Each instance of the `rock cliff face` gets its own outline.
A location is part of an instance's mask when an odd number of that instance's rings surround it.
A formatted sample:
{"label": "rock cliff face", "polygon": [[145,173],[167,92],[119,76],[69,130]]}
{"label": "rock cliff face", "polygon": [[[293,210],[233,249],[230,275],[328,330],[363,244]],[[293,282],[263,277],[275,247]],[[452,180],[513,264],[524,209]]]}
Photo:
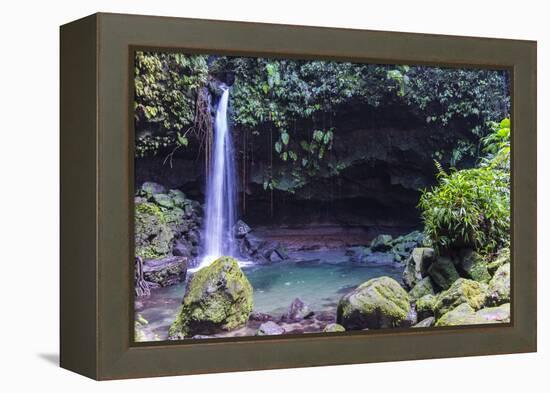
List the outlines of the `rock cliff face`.
{"label": "rock cliff face", "polygon": [[[323,169],[313,176],[304,178],[304,185],[289,193],[288,188],[292,182],[290,174],[281,174],[278,182],[273,191],[273,210],[271,206],[271,191],[264,189],[265,172],[269,172],[271,147],[268,132],[250,138],[247,147],[253,145],[254,154],[247,154],[246,182],[243,182],[242,169],[243,151],[241,130],[233,128],[236,144],[236,163],[239,170],[239,197],[246,193],[246,209],[241,217],[251,225],[279,224],[332,223],[343,225],[386,226],[404,226],[413,227],[419,224],[417,205],[419,197],[419,190],[434,184],[435,169],[433,162],[436,151],[447,163],[450,152],[460,138],[468,138],[455,131],[430,129],[424,125],[416,124],[399,127],[390,121],[374,124],[363,115],[363,121],[346,121],[335,125],[334,144],[326,160],[338,166],[338,175]],[[198,143],[191,143],[187,149],[173,157],[171,165],[164,163],[164,156],[136,159],[136,184],[146,181],[154,181],[171,188],[183,189],[191,198],[201,201],[204,197],[204,165]],[[289,164],[274,156],[272,169],[278,173]],[[448,135],[454,135],[454,139],[450,141]]]}

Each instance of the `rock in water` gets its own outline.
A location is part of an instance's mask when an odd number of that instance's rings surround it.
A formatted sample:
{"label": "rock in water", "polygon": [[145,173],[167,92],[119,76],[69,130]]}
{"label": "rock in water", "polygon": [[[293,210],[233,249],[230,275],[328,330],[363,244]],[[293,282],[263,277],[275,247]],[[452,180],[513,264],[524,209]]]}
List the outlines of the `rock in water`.
{"label": "rock in water", "polygon": [[498,269],[489,283],[488,293],[487,300],[487,305],[492,306],[497,306],[506,303],[510,303],[510,263],[506,263],[499,268]]}
{"label": "rock in water", "polygon": [[435,251],[430,248],[414,248],[407,261],[403,274],[403,282],[408,288],[412,288],[424,277],[428,274],[428,270],[433,262],[435,257]]}
{"label": "rock in water", "polygon": [[221,257],[210,265],[196,272],[189,283],[183,299],[182,307],[170,329],[169,336],[174,337],[190,337],[198,334],[205,335],[212,334],[222,330],[230,330],[244,325],[248,320],[253,308],[253,290],[248,280],[239,267],[235,259],[228,257]]}
{"label": "rock in water", "polygon": [[451,259],[447,257],[438,257],[428,270],[428,274],[432,279],[433,283],[441,290],[445,290],[449,288],[454,282],[460,278],[460,277]]}
{"label": "rock in water", "polygon": [[439,319],[437,321],[435,325],[436,327],[447,326],[456,326],[465,325],[480,324],[484,324],[488,323],[486,319],[481,316],[476,314],[474,309],[467,303],[463,303],[458,306],[445,314]]}
{"label": "rock in water", "polygon": [[262,323],[256,333],[256,335],[260,336],[271,335],[280,335],[285,333],[285,329],[275,323],[276,322],[271,321],[267,321],[269,322]]}
{"label": "rock in water", "polygon": [[464,303],[468,304],[473,310],[478,310],[483,307],[486,299],[486,284],[482,284],[475,281],[462,278],[460,278],[452,284],[450,288],[437,296],[437,300],[434,307],[435,316],[438,318],[460,305]]}
{"label": "rock in water", "polygon": [[322,332],[329,332],[327,333],[334,332],[345,332],[345,328],[341,325],[336,323],[331,323],[327,325],[326,325]]}
{"label": "rock in water", "polygon": [[243,238],[244,237],[252,231],[252,230],[249,225],[247,225],[244,221],[240,220],[238,220],[235,225],[233,229],[235,233],[235,236],[239,238]]}
{"label": "rock in water", "polygon": [[389,251],[392,247],[392,236],[390,235],[383,234],[376,236],[372,241],[370,247],[372,251]]}
{"label": "rock in water", "polygon": [[410,309],[409,297],[407,293],[394,279],[386,276],[372,279],[362,284],[354,290],[342,298],[339,302],[337,310],[337,322],[343,326],[348,330],[390,328],[402,325],[408,316]]}
{"label": "rock in water", "polygon": [[287,321],[300,321],[307,318],[312,316],[314,313],[309,309],[308,305],[304,303],[301,299],[297,298],[296,297],[290,305],[287,313],[283,316],[282,320]]}

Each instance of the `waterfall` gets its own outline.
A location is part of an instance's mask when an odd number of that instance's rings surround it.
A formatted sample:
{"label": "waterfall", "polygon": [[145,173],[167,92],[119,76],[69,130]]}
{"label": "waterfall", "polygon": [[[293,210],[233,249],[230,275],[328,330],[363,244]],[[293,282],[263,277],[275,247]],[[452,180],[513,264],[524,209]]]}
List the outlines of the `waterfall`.
{"label": "waterfall", "polygon": [[227,121],[227,113],[229,94],[229,88],[224,88],[223,93],[219,101],[216,112],[214,128],[214,137],[212,158],[210,163],[206,181],[206,193],[205,220],[203,229],[204,249],[199,268],[207,266],[221,256],[235,256],[235,244],[233,232],[236,214],[236,175],[235,170],[233,144]]}

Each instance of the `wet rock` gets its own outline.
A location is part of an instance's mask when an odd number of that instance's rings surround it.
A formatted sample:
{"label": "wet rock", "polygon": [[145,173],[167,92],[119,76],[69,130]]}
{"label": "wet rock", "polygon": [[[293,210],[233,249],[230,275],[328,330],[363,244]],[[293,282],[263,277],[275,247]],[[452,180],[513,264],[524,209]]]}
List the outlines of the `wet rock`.
{"label": "wet rock", "polygon": [[425,277],[417,282],[411,291],[408,293],[412,300],[416,300],[426,295],[433,295],[435,292],[430,277]]}
{"label": "wet rock", "polygon": [[188,266],[188,259],[184,257],[175,257],[168,257],[160,259],[145,260],[143,264],[143,272],[145,280],[149,282],[158,284],[160,286],[164,287],[176,284],[185,280]]}
{"label": "wet rock", "polygon": [[435,315],[434,314],[435,304],[438,298],[434,295],[429,294],[425,295],[416,301],[416,310],[419,321]]}
{"label": "wet rock", "polygon": [[487,264],[487,268],[491,276],[493,276],[499,268],[503,265],[507,263],[510,263],[510,252],[509,248],[505,248],[500,250],[497,256],[494,260]]}
{"label": "wet rock", "polygon": [[430,317],[428,317],[422,320],[416,324],[411,327],[415,328],[425,328],[433,326],[435,322],[435,318],[432,316]]}
{"label": "wet rock", "polygon": [[270,315],[265,313],[257,312],[252,312],[250,315],[249,320],[253,321],[262,322],[272,321],[274,318]]}
{"label": "wet rock", "polygon": [[168,194],[172,200],[174,205],[180,208],[183,208],[186,204],[186,198],[185,194],[181,191],[176,189],[170,189],[168,193]]}
{"label": "wet rock", "polygon": [[236,237],[241,238],[249,234],[252,230],[244,221],[240,220],[238,220],[233,229]]}
{"label": "wet rock", "polygon": [[454,264],[450,258],[440,256],[432,263],[428,269],[427,273],[432,279],[432,281],[439,290],[445,290],[449,288],[454,282],[460,278]]}
{"label": "wet rock", "polygon": [[169,335],[172,336],[180,334],[186,337],[198,334],[213,334],[219,331],[227,331],[245,325],[248,320],[253,308],[253,291],[252,287],[235,259],[228,257],[221,257],[210,265],[197,271],[188,284],[181,310],[170,328]]}
{"label": "wet rock", "polygon": [[212,338],[212,336],[204,335],[197,334],[197,335],[192,336],[191,339],[207,339]]}
{"label": "wet rock", "polygon": [[348,330],[357,330],[366,328],[373,329],[396,327],[402,325],[410,311],[410,300],[408,294],[396,281],[389,277],[384,276],[372,279],[362,284],[354,290],[343,297],[339,302],[337,309],[337,322],[343,326]]}
{"label": "wet rock", "polygon": [[282,320],[287,321],[300,321],[304,319],[308,318],[314,315],[313,311],[310,310],[307,304],[305,304],[300,298],[295,298],[290,305],[288,311],[283,315]]}
{"label": "wet rock", "polygon": [[415,308],[415,304],[412,304],[408,313],[405,319],[401,325],[401,326],[406,327],[410,327],[414,325],[418,322],[418,315]]}
{"label": "wet rock", "polygon": [[419,281],[428,274],[428,271],[435,258],[435,251],[430,248],[415,248],[406,262],[405,268],[403,274],[402,279],[406,287],[412,289],[416,284]]}
{"label": "wet rock", "polygon": [[479,282],[488,282],[491,277],[487,269],[487,265],[485,261],[481,255],[474,251],[470,249],[461,249],[459,255],[458,268],[464,277],[472,279]]}
{"label": "wet rock", "polygon": [[280,326],[274,322],[272,321],[267,321],[269,322],[262,323],[255,335],[262,336],[280,335],[285,333],[285,329]]}
{"label": "wet rock", "polygon": [[490,307],[484,308],[476,312],[477,315],[480,316],[490,323],[510,323],[510,303],[506,303],[496,307]]}
{"label": "wet rock", "polygon": [[476,313],[474,309],[467,303],[462,303],[456,307],[446,313],[438,319],[435,325],[436,327],[451,326],[456,326],[478,324],[484,324],[488,323],[486,319]]}
{"label": "wet rock", "polygon": [[392,236],[390,235],[384,234],[380,234],[373,239],[370,245],[371,250],[374,251],[389,251],[392,247]]}
{"label": "wet rock", "polygon": [[487,294],[486,291],[487,290],[486,285],[468,279],[460,278],[452,284],[450,288],[437,296],[437,300],[434,306],[434,310],[436,318],[440,317],[451,310],[464,303],[468,304],[474,311],[482,308],[485,303]]}
{"label": "wet rock", "polygon": [[331,323],[327,325],[324,327],[323,332],[331,333],[334,332],[344,332],[346,331],[344,327],[342,325],[335,323]]}
{"label": "wet rock", "polygon": [[489,283],[487,297],[487,306],[497,306],[506,303],[510,303],[510,263],[507,263],[498,268],[498,269]]}
{"label": "wet rock", "polygon": [[166,188],[160,184],[153,182],[144,182],[141,187],[140,189],[142,193],[148,197],[150,197],[156,194],[161,194],[166,192]]}
{"label": "wet rock", "polygon": [[374,264],[392,264],[396,262],[395,258],[393,253],[387,252],[373,252],[371,253],[366,255],[362,257],[361,262],[365,263]]}
{"label": "wet rock", "polygon": [[171,197],[166,194],[153,194],[153,199],[157,205],[167,208],[172,208],[174,207],[174,203]]}
{"label": "wet rock", "polygon": [[174,243],[172,250],[173,255],[176,256],[188,257],[188,258],[192,256],[191,251],[191,244],[181,239],[177,239]]}

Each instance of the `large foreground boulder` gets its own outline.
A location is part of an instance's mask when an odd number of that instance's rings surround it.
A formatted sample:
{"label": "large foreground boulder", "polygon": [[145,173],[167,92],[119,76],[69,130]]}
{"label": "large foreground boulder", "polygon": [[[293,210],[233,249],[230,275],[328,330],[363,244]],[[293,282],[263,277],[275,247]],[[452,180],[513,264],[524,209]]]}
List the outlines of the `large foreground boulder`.
{"label": "large foreground boulder", "polygon": [[510,263],[507,263],[498,268],[498,269],[489,283],[488,293],[487,300],[487,305],[492,306],[497,306],[506,303],[510,303]]}
{"label": "large foreground boulder", "polygon": [[196,272],[189,283],[183,299],[183,304],[175,322],[170,327],[169,337],[189,337],[199,334],[212,334],[222,330],[230,330],[244,325],[248,320],[253,308],[253,290],[248,280],[239,267],[235,259],[228,257],[221,257],[210,265]]}
{"label": "large foreground boulder", "polygon": [[405,322],[410,311],[410,300],[408,294],[394,279],[386,276],[372,279],[362,284],[354,290],[343,297],[339,302],[337,310],[337,323],[343,326],[347,330],[390,328],[400,326]]}
{"label": "large foreground boulder", "polygon": [[451,285],[449,289],[439,294],[434,306],[434,311],[436,318],[438,318],[460,305],[464,303],[468,304],[475,311],[483,307],[486,299],[486,285],[468,279],[460,278]]}

